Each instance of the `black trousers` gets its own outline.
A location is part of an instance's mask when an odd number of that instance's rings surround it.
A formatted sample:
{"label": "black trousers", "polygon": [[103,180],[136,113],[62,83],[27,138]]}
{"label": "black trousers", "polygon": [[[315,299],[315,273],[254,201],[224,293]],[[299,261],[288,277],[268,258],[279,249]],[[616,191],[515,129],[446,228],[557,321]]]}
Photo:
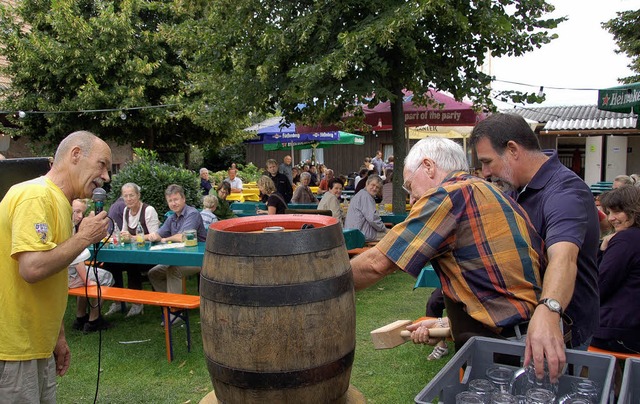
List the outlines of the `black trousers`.
{"label": "black trousers", "polygon": [[142,290],[142,282],[143,278],[142,273],[151,269],[155,265],[133,264],[105,263],[105,269],[113,274],[114,282],[114,287],[124,287],[124,283],[123,272],[127,272],[128,285],[126,286],[130,289]]}
{"label": "black trousers", "polygon": [[461,303],[455,302],[446,296],[444,296],[444,300],[447,312],[447,315],[450,321],[451,330],[456,351],[458,351],[472,336],[481,336],[506,340],[507,338],[495,332],[473,318],[465,312]]}
{"label": "black trousers", "polygon": [[444,296],[441,288],[437,288],[433,290],[433,291],[427,302],[426,307],[426,316],[431,317],[437,317],[435,318],[443,317],[444,309],[445,309]]}

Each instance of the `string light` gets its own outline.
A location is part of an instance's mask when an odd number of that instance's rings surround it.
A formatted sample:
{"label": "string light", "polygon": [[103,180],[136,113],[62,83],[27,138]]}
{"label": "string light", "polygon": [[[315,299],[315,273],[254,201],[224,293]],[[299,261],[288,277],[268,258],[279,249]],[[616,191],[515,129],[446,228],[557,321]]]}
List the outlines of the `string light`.
{"label": "string light", "polygon": [[48,114],[79,114],[98,113],[121,112],[120,116],[123,120],[127,118],[126,112],[128,111],[152,109],[168,108],[176,106],[179,104],[159,104],[161,105],[138,106],[134,107],[118,108],[91,109],[71,110],[48,111],[30,110],[26,111],[22,110],[16,111],[12,111],[6,110],[0,111],[0,114],[17,114],[19,118],[24,118],[30,114],[39,114],[43,115]]}
{"label": "string light", "polygon": [[[592,88],[578,88],[560,87],[546,86],[547,89],[559,90],[582,91],[597,91],[600,89]],[[541,86],[537,85],[505,80],[495,79],[492,81],[498,82],[518,85],[530,87],[539,87],[542,92],[545,86]]]}

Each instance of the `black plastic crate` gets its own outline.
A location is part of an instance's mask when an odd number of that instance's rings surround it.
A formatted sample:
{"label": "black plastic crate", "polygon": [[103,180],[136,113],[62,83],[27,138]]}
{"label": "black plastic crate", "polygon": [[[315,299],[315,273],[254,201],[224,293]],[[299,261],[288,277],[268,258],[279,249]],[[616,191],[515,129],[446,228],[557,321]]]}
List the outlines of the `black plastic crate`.
{"label": "black plastic crate", "polygon": [[[424,404],[435,402],[447,404],[454,404],[456,394],[466,390],[469,381],[479,378],[485,378],[485,373],[488,368],[495,365],[494,354],[511,355],[516,361],[519,357],[521,364],[524,355],[525,347],[524,343],[481,337],[473,337],[461,348],[445,366],[427,385],[415,398],[415,403]],[[559,380],[558,397],[569,392],[572,382],[582,379],[579,375],[585,374],[590,379],[596,382],[601,389],[600,404],[607,404],[611,393],[615,362],[615,358],[611,356],[573,350],[566,350],[567,368],[572,370],[564,373]],[[464,373],[460,372],[465,365]]]}

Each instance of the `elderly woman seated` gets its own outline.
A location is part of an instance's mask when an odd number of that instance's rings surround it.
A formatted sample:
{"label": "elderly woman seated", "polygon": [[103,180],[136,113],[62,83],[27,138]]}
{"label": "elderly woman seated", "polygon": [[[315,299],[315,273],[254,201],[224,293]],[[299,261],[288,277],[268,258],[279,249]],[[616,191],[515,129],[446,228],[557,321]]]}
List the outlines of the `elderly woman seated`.
{"label": "elderly woman seated", "polygon": [[376,241],[381,239],[385,234],[387,230],[378,213],[376,206],[375,198],[382,187],[382,179],[377,175],[369,175],[366,180],[366,184],[362,192],[355,194],[351,199],[345,221],[344,228],[355,228],[360,230],[364,234],[366,241]]}
{"label": "elderly woman seated", "polygon": [[311,174],[308,172],[303,172],[300,176],[300,184],[295,190],[293,196],[291,200],[292,203],[318,203],[318,201],[309,187],[309,185],[311,178]]}

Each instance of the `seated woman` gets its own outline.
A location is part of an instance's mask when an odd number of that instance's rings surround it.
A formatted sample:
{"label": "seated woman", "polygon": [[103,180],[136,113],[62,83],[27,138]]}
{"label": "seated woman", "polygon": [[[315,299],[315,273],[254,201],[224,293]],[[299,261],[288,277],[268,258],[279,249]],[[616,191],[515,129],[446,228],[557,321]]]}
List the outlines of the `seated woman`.
{"label": "seated woman", "polygon": [[293,196],[291,200],[292,203],[318,203],[318,201],[309,187],[309,185],[311,178],[311,174],[308,172],[303,172],[300,176],[300,184],[295,190]]}
{"label": "seated woman", "polygon": [[609,220],[615,229],[615,233],[604,238],[600,251],[599,276],[598,282],[600,295],[600,325],[595,331],[591,345],[607,350],[628,353],[640,353],[640,315],[640,299],[640,242],[640,188],[626,185],[600,195],[600,203]]}
{"label": "seated woman", "polygon": [[226,199],[231,192],[231,186],[229,182],[223,181],[217,188],[217,195],[218,202],[217,206],[213,211],[218,220],[222,220],[232,218],[237,216],[233,212],[233,211],[230,207],[229,203]]}
{"label": "seated woman", "polygon": [[[68,266],[68,288],[74,288],[86,285],[91,286],[98,284],[102,286],[112,286],[114,282],[112,274],[104,269],[98,268],[87,268],[84,262],[90,259],[91,255],[87,248]],[[105,320],[100,313],[100,306],[94,300],[89,304],[88,298],[78,296],[77,301],[76,318],[72,324],[72,328],[87,333],[106,329],[110,327],[110,323]],[[87,209],[87,200],[81,199],[75,199],[72,203],[74,225],[77,227],[82,220]]]}
{"label": "seated woman", "polygon": [[344,213],[341,207],[340,202],[341,195],[343,187],[343,183],[341,179],[337,178],[334,178],[329,181],[328,186],[328,191],[324,193],[322,198],[318,206],[318,210],[331,210],[333,218],[336,218],[341,226],[343,225],[344,217]]}
{"label": "seated woman", "polygon": [[300,174],[301,170],[297,167],[293,167],[292,170],[292,175],[293,177],[292,184],[294,188],[298,186],[300,183]]}
{"label": "seated woman", "polygon": [[280,214],[284,214],[287,206],[283,196],[276,191],[275,185],[271,179],[267,176],[263,175],[258,179],[257,184],[259,190],[261,194],[267,196],[266,206],[267,204],[267,210],[257,210],[257,214],[267,214],[271,215]]}
{"label": "seated woman", "polygon": [[[121,195],[126,205],[123,212],[122,220],[123,226],[121,230],[121,240],[129,240],[136,235],[138,225],[141,225],[145,235],[145,240],[148,240],[148,235],[158,230],[160,223],[157,212],[155,208],[141,201],[141,194],[140,187],[134,183],[125,183],[121,189]],[[142,273],[153,267],[152,265],[106,263],[105,268],[113,274],[116,287],[124,287],[123,271],[127,271],[128,288],[142,290]],[[127,317],[138,315],[143,313],[143,304],[132,304]],[[105,315],[110,315],[118,311],[120,303],[113,303]]]}
{"label": "seated woman", "polygon": [[367,176],[366,183],[363,191],[354,195],[351,199],[347,213],[344,227],[358,229],[364,234],[366,241],[378,241],[386,234],[387,230],[385,225],[382,221],[376,208],[375,198],[382,187],[382,179],[376,174]]}
{"label": "seated woman", "polygon": [[219,220],[214,213],[217,207],[218,203],[218,198],[214,195],[207,195],[203,197],[203,208],[200,213],[202,218],[205,229],[208,229],[210,224]]}

